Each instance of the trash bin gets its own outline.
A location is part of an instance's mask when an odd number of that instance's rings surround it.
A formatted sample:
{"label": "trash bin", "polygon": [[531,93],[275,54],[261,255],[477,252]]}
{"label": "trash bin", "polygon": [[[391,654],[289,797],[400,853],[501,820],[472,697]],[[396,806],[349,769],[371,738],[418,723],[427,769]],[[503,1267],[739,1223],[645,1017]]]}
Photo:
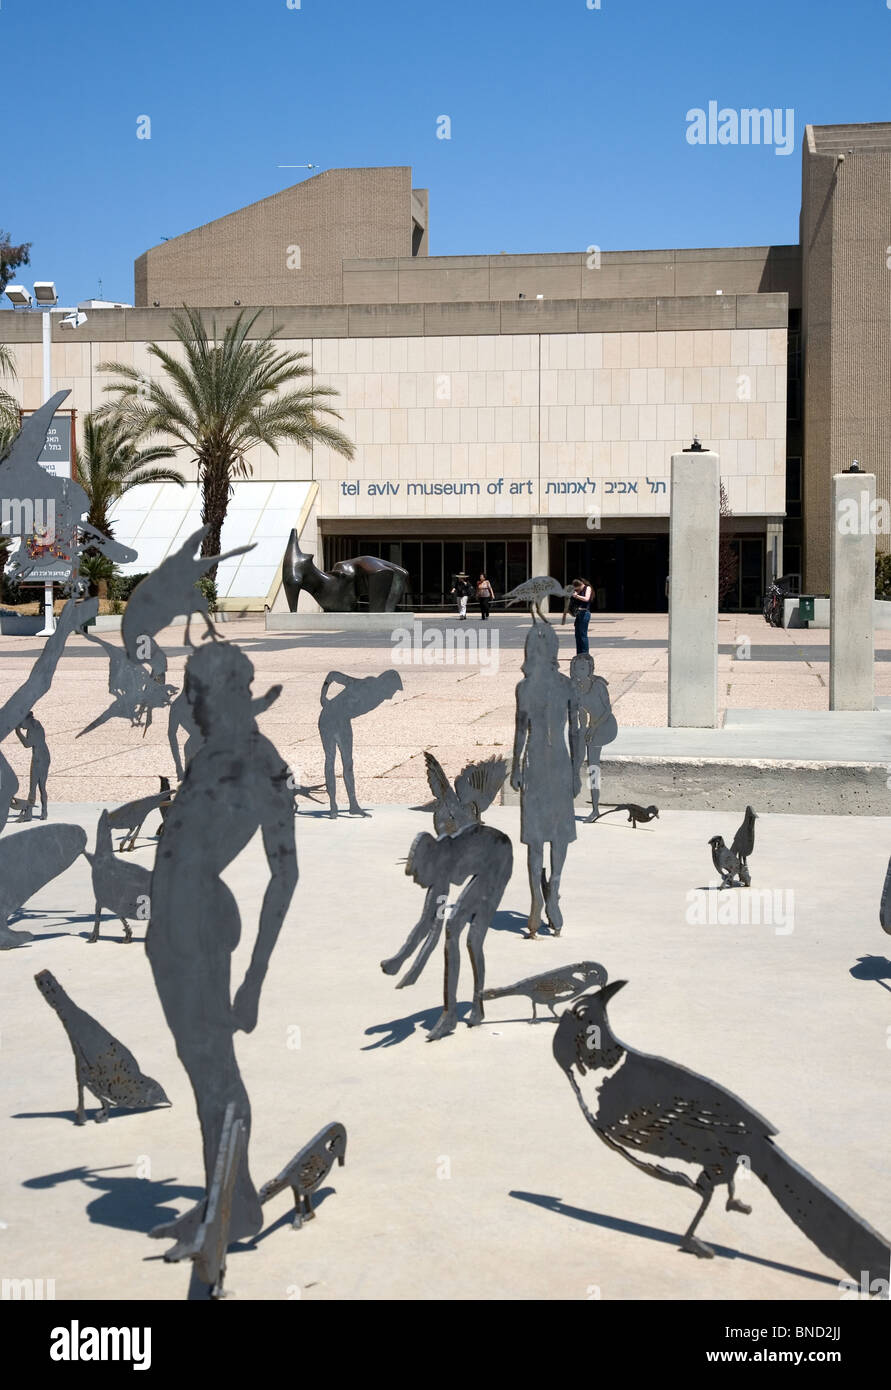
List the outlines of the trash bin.
{"label": "trash bin", "polygon": [[807,595],[798,595],[798,601],[799,619],[801,623],[807,623],[815,620],[814,604],[815,606],[815,596]]}

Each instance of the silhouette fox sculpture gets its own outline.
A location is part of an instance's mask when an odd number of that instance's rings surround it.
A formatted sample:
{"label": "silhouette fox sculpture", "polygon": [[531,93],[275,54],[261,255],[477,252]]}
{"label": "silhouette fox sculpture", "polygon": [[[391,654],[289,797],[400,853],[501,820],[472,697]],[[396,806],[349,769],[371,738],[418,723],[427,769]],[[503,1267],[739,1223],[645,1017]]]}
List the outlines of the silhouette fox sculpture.
{"label": "silhouette fox sculpture", "polygon": [[[681,1249],[702,1257],[713,1257],[714,1251],[694,1234],[718,1186],[728,1185],[727,1210],[749,1214],[752,1209],[735,1198],[734,1179],[740,1159],[764,1183],[784,1211],[817,1248],[859,1282],[867,1275],[887,1288],[891,1248],[888,1241],[774,1144],[775,1129],[738,1096],[700,1075],[663,1058],[637,1052],[625,1046],[612,1031],[607,1016],[608,1001],[626,982],[620,979],[581,999],[562,1015],[553,1042],[554,1058],[565,1072],[586,1119],[601,1140],[643,1172],[665,1182],[689,1188],[702,1200],[681,1242]],[[588,1071],[604,1073],[592,1110],[586,1102],[575,1073],[583,1077]],[[702,1170],[695,1180],[683,1172],[644,1161],[650,1157],[696,1163]]]}

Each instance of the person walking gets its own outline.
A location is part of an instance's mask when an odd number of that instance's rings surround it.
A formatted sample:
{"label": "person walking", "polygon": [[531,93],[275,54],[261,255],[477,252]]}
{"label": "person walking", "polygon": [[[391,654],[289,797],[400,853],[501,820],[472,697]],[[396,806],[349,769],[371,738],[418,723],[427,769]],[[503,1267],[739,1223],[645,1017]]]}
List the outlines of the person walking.
{"label": "person walking", "polygon": [[471,592],[471,586],[466,573],[460,572],[454,576],[454,584],[450,594],[456,597],[458,604],[459,620],[467,620],[467,605]]}
{"label": "person walking", "polygon": [[481,610],[480,614],[481,620],[489,620],[491,604],[494,598],[494,590],[485,573],[481,573],[476,586],[476,594]]}
{"label": "person walking", "polygon": [[572,599],[575,609],[574,629],[577,655],[589,652],[588,629],[593,592],[589,581],[584,578],[577,578],[572,581],[573,587]]}

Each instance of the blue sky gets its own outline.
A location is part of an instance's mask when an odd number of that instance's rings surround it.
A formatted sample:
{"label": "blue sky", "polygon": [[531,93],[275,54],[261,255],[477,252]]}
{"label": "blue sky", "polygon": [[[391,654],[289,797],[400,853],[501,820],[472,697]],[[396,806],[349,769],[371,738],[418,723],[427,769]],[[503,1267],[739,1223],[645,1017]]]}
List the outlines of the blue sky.
{"label": "blue sky", "polygon": [[[430,188],[431,254],[457,254],[783,243],[797,240],[803,126],[891,119],[891,8],[888,0],[677,0],[602,0],[599,11],[579,0],[303,0],[298,10],[272,0],[1,0],[0,29],[7,134],[0,204],[0,228],[34,244],[28,278],[54,278],[65,303],[97,296],[132,301],[132,262],[146,248],[307,177],[276,166],[311,162],[322,167],[411,164],[415,186]],[[768,146],[690,146],[686,113],[712,100],[726,108],[765,107],[794,110],[795,152],[785,157]],[[151,140],[137,140],[137,117],[151,117]],[[435,138],[440,115],[451,117],[451,140]]]}

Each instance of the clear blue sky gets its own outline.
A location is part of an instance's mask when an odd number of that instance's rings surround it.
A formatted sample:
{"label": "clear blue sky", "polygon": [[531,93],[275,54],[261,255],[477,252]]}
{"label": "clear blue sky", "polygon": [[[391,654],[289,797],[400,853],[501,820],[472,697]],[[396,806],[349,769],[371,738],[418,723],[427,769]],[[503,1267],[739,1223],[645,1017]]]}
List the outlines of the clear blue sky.
{"label": "clear blue sky", "polygon": [[[300,10],[270,0],[2,0],[0,27],[6,131],[0,224],[15,240],[34,242],[29,278],[55,278],[64,303],[97,296],[131,301],[133,258],[151,246],[307,177],[276,166],[311,162],[321,166],[412,165],[415,186],[430,188],[431,254],[527,252],[781,243],[797,241],[801,142],[805,124],[891,120],[891,10],[885,0],[601,0],[601,10],[588,10],[585,0],[303,0]],[[722,106],[794,109],[795,153],[778,156],[771,147],[688,145],[686,112],[711,100]],[[452,140],[435,138],[439,115],[451,117]],[[151,116],[152,139],[137,140],[137,117]]]}

